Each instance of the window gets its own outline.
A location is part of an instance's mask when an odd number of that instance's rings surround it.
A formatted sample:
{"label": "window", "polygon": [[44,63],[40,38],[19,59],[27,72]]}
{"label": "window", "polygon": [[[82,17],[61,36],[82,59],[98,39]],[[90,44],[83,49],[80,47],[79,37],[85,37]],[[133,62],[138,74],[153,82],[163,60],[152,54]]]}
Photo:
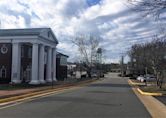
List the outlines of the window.
{"label": "window", "polygon": [[50,32],[49,31],[47,35],[48,35],[49,38],[50,36]]}
{"label": "window", "polygon": [[28,48],[28,58],[32,58],[32,48]]}
{"label": "window", "polygon": [[2,66],[0,74],[1,79],[2,78],[6,78],[7,72],[5,66]]}
{"label": "window", "polygon": [[60,61],[60,65],[66,66],[67,64],[67,58],[63,56],[61,56]]}
{"label": "window", "polygon": [[24,48],[25,47],[21,46],[21,57],[24,57]]}

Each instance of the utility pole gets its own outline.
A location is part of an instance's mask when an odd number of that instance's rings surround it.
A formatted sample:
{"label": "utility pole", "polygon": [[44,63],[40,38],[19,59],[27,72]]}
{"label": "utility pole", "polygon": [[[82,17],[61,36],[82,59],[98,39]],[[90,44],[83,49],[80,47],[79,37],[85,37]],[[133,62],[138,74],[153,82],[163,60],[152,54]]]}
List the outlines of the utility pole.
{"label": "utility pole", "polygon": [[0,30],[1,28],[1,19],[0,21]]}
{"label": "utility pole", "polygon": [[121,59],[121,75],[123,78],[124,74],[124,56],[122,56]]}
{"label": "utility pole", "polygon": [[145,67],[145,83],[147,87],[147,81],[146,80],[148,71],[147,73],[147,67]]}

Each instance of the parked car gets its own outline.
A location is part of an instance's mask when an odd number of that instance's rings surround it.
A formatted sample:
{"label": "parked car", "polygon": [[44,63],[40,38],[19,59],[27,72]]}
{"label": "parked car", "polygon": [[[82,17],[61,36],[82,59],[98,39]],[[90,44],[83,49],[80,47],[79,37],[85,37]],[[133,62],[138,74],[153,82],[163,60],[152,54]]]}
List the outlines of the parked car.
{"label": "parked car", "polygon": [[143,76],[142,75],[137,77],[137,80],[143,82],[151,82],[156,80],[156,77],[153,75],[148,74]]}
{"label": "parked car", "polygon": [[91,77],[97,77],[97,73],[91,73]]}
{"label": "parked car", "polygon": [[144,77],[140,78],[141,83],[142,82],[145,82],[147,80],[145,79],[147,78]]}
{"label": "parked car", "polygon": [[145,76],[145,80],[142,80],[142,82],[146,82],[144,81],[149,82],[156,81],[156,77],[153,75],[148,75],[150,74],[146,75]]}
{"label": "parked car", "polygon": [[91,77],[104,77],[104,75],[103,71],[97,70],[93,70],[91,73]]}
{"label": "parked car", "polygon": [[101,71],[99,75],[101,76],[99,77],[104,77],[104,73]]}
{"label": "parked car", "polygon": [[143,75],[141,75],[137,77],[137,80],[140,81],[145,79]]}

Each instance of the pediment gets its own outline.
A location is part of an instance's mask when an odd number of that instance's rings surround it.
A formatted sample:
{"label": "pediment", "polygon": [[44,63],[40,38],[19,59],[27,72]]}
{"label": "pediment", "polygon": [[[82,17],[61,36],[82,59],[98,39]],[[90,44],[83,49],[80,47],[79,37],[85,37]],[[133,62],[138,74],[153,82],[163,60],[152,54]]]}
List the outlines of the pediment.
{"label": "pediment", "polygon": [[40,32],[40,36],[41,36],[47,39],[52,41],[57,42],[57,40],[51,29],[44,29]]}

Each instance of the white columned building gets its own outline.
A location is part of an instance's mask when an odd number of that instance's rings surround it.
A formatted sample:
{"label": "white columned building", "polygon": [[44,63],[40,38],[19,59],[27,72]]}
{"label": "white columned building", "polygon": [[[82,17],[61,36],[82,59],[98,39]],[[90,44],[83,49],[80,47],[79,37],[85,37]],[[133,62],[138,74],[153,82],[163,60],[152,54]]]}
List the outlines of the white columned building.
{"label": "white columned building", "polygon": [[32,71],[30,84],[39,84],[39,79],[38,75],[39,71],[37,70],[39,70],[39,66],[38,65],[39,61],[38,54],[39,56],[38,51],[39,46],[38,45],[40,44],[34,43],[33,42],[32,51]]}
{"label": "white columned building", "polygon": [[40,46],[39,50],[40,48],[39,53],[39,82],[43,84],[45,83],[44,76],[44,65],[45,67],[44,63],[45,59],[44,61],[45,55],[45,46],[44,45],[40,45]]}
{"label": "white columned building", "polygon": [[20,43],[16,42],[15,42],[13,43],[12,44],[12,74],[11,79],[12,77],[11,82],[18,83],[20,83],[21,82],[20,77],[20,71],[21,57],[21,50],[20,46],[21,48]]}
{"label": "white columned building", "polygon": [[[30,29],[1,29],[0,32],[0,46],[4,47],[0,50],[2,52],[2,56],[4,56],[4,60],[9,57],[9,61],[5,62],[3,67],[10,68],[11,68],[11,70],[6,70],[11,72],[9,72],[10,77],[6,77],[13,83],[14,83],[29,82],[29,84],[34,84],[34,85],[38,84],[42,84],[48,82],[52,82],[52,80],[56,81],[56,47],[58,43],[58,41],[50,28],[34,28]],[[26,74],[31,74],[29,78],[27,78]],[[46,65],[45,62],[45,58],[46,60]],[[30,73],[29,70],[29,66],[30,68]],[[10,61],[10,57],[11,55],[11,59]],[[11,67],[7,67],[11,65]]]}
{"label": "white columned building", "polygon": [[53,65],[52,63],[53,67],[52,66],[53,73],[53,81],[57,81],[56,74],[56,57],[57,53],[56,52],[56,48],[53,48],[53,55],[52,53],[53,57],[53,61],[52,59],[53,63],[52,61]]}
{"label": "white columned building", "polygon": [[52,53],[52,48],[50,47],[48,47],[47,61],[46,74],[46,81],[48,82],[52,82],[53,78],[52,77],[52,56],[53,58]]}

